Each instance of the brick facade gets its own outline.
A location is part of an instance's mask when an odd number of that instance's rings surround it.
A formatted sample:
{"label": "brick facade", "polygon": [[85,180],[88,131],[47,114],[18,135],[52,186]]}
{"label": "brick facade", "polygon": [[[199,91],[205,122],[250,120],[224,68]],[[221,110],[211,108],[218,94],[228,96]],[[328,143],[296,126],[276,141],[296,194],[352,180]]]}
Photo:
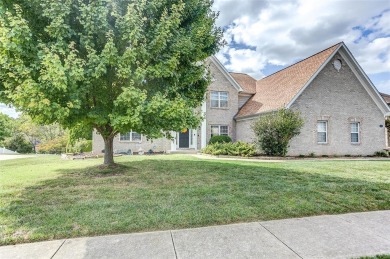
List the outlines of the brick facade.
{"label": "brick facade", "polygon": [[[294,111],[299,111],[304,120],[304,125],[300,134],[292,139],[288,153],[289,156],[308,155],[313,152],[316,155],[372,155],[374,152],[383,150],[386,146],[386,130],[384,126],[384,115],[343,58],[337,53],[333,58],[322,70],[291,106]],[[251,129],[251,125],[255,119],[237,120],[237,140],[251,142],[254,140],[255,136]],[[324,120],[328,122],[328,142],[325,144],[317,144],[317,120]],[[351,122],[360,122],[360,140],[358,144],[351,143]],[[333,60],[340,59],[342,63],[342,68],[338,71],[333,67]]]}
{"label": "brick facade", "polygon": [[[224,125],[228,126],[229,135],[234,141],[236,138],[236,126],[233,117],[237,114],[238,110],[238,91],[234,87],[227,79],[219,70],[214,63],[210,63],[210,69],[213,80],[212,84],[208,88],[206,95],[206,112],[207,132],[207,136],[206,141],[209,142],[211,135],[211,125]],[[228,108],[211,108],[210,93],[213,91],[221,91],[228,92]]]}
{"label": "brick facade", "polygon": [[[385,136],[384,118],[383,114],[364,88],[347,63],[340,55],[336,54],[334,58],[324,68],[294,103],[290,108],[296,111],[299,111],[304,119],[305,123],[301,131],[301,134],[292,139],[288,155],[295,155],[313,153],[317,155],[372,155],[374,152],[379,151],[386,147]],[[328,121],[328,144],[317,144],[317,120],[323,120]],[[351,134],[350,123],[355,121],[360,123],[360,142],[356,144],[351,143]],[[342,66],[339,72],[331,65],[335,59],[342,60]]]}

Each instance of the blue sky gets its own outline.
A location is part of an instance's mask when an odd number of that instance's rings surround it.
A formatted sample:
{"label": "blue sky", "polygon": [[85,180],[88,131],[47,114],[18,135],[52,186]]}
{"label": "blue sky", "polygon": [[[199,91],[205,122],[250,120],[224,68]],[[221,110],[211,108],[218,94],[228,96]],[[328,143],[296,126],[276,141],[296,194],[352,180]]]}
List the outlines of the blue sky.
{"label": "blue sky", "polygon": [[[230,71],[247,73],[257,79],[261,78],[333,45],[339,42],[344,41],[365,72],[370,78],[379,91],[390,94],[390,0],[324,0],[320,1],[308,0],[215,0],[214,10],[221,12],[216,24],[224,29],[224,38],[227,44],[217,55],[220,60]],[[15,117],[17,112],[0,103],[0,111]]]}
{"label": "blue sky", "polygon": [[259,79],[344,40],[344,42],[380,92],[390,93],[390,0],[328,0],[324,1],[302,0],[270,0],[266,1],[254,0],[239,1],[235,0],[215,0],[214,10],[221,12],[217,22],[224,30],[224,39],[228,44],[216,55],[229,71],[248,73],[255,78]]}

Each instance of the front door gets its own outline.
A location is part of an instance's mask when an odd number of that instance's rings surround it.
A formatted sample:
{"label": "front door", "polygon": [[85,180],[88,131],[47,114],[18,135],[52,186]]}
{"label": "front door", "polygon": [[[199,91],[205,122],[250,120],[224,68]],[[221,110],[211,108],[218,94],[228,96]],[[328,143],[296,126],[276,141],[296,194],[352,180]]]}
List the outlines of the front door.
{"label": "front door", "polygon": [[189,148],[189,129],[186,129],[182,131],[179,133],[179,148]]}

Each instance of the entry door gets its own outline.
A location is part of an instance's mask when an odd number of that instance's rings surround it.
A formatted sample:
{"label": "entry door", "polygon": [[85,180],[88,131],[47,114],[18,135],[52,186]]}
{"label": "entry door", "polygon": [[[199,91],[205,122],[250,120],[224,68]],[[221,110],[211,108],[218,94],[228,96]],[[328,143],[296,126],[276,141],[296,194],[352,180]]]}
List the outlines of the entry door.
{"label": "entry door", "polygon": [[189,129],[185,129],[187,130],[184,132],[180,132],[179,135],[179,148],[189,148],[189,137],[190,137],[189,133]]}

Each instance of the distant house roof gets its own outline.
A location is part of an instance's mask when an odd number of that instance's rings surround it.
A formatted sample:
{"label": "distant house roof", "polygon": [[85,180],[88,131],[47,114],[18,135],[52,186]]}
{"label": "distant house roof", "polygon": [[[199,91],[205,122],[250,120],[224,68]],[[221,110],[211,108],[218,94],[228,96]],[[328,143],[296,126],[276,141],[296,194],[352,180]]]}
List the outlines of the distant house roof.
{"label": "distant house roof", "polygon": [[243,73],[239,73],[231,72],[229,73],[242,88],[244,93],[253,94],[257,93],[256,92],[256,79],[246,74]]}
{"label": "distant house roof", "polygon": [[287,106],[292,100],[317,72],[324,63],[343,43],[339,43],[307,58],[281,70],[262,79],[257,81],[256,86],[256,93],[240,110],[235,117],[245,117],[279,109]]}
{"label": "distant house roof", "polygon": [[390,95],[389,94],[381,93],[380,93],[383,98],[388,105],[390,106]]}

